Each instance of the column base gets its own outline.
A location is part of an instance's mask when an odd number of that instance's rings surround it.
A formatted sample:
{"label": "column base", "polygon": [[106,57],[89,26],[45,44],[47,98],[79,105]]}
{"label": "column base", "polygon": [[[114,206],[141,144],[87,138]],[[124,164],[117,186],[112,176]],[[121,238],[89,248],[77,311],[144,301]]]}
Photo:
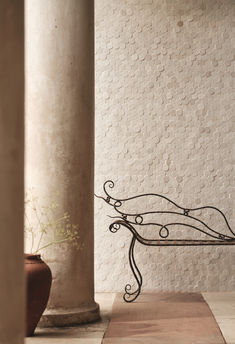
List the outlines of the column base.
{"label": "column base", "polygon": [[38,325],[40,327],[60,327],[69,326],[92,322],[96,321],[100,319],[100,314],[99,305],[95,301],[92,305],[71,309],[65,309],[59,308],[46,310],[42,316]]}

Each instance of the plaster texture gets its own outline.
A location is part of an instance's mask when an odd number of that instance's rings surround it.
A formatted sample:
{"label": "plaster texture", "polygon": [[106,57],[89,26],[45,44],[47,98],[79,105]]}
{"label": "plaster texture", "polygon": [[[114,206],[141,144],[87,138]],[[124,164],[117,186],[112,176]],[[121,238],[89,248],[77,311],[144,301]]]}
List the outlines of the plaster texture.
{"label": "plaster texture", "polygon": [[[94,299],[94,238],[93,225],[94,151],[93,147],[94,139],[93,129],[94,117],[94,53],[93,48],[94,34],[93,1],[60,0],[43,2],[35,0],[26,1],[26,190],[32,189],[33,194],[38,197],[40,206],[46,206],[55,202],[60,206],[57,210],[57,218],[68,212],[71,217],[71,223],[78,225],[80,240],[83,249],[78,250],[69,243],[50,247],[42,252],[44,258],[52,270],[53,279],[51,293],[47,310],[40,325],[50,325],[59,326],[95,320],[99,317],[99,308]],[[33,224],[35,221],[35,214],[29,210],[28,215]]]}
{"label": "plaster texture", "polygon": [[1,44],[0,63],[0,158],[1,162],[0,167],[0,215],[1,231],[0,250],[0,344],[22,344],[24,335],[24,275],[23,254],[24,184],[24,2],[16,0],[10,1],[4,0],[0,2],[0,40]]}
{"label": "plaster texture", "polygon": [[[122,198],[145,192],[156,192],[165,195],[182,206],[188,208],[206,205],[214,205],[224,211],[234,230],[234,141],[234,54],[235,36],[234,29],[235,5],[233,0],[209,0],[201,1],[133,0],[118,2],[114,0],[97,0],[96,5],[96,109],[95,192],[103,195],[102,186],[107,179],[115,181],[115,188],[110,191],[114,196]],[[136,260],[143,274],[144,282],[143,290],[164,291],[230,291],[235,289],[235,254],[234,247],[181,248],[154,248],[136,246]],[[128,255],[130,235],[126,230],[120,230],[114,235],[107,230],[111,220],[107,215],[114,215],[110,207],[101,200],[96,198],[95,209],[96,260],[95,265],[97,291],[122,291],[127,283],[135,283],[129,268]],[[208,214],[209,222],[215,228],[223,231],[223,226],[213,214]],[[154,205],[136,203],[136,208],[143,210]]]}

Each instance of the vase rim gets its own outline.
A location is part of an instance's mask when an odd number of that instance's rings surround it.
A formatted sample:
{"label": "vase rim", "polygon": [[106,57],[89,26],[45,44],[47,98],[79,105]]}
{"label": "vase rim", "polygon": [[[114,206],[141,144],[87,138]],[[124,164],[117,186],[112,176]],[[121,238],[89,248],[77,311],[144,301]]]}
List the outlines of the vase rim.
{"label": "vase rim", "polygon": [[24,256],[24,258],[35,260],[40,260],[41,259],[41,255],[39,254],[33,254],[29,253],[31,254],[25,253]]}

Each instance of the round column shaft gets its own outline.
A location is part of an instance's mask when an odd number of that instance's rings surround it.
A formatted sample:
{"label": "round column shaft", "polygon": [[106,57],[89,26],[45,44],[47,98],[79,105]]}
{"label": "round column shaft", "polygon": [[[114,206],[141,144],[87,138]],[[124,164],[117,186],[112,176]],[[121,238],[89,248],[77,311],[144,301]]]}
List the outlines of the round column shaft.
{"label": "round column shaft", "polygon": [[[28,0],[26,4],[26,143],[26,189],[33,188],[33,192],[39,199],[41,205],[48,205],[54,202],[59,203],[58,216],[67,211],[71,217],[71,222],[77,225],[82,249],[78,250],[69,243],[50,247],[43,252],[46,261],[52,270],[53,280],[51,294],[48,307],[41,324],[51,326],[60,326],[85,322],[99,319],[99,307],[94,301],[94,251],[93,206],[94,192],[93,188],[94,170],[94,49],[94,7],[93,0],[52,0],[48,1]],[[34,213],[28,214],[33,223]]]}
{"label": "round column shaft", "polygon": [[1,225],[0,256],[0,344],[23,344],[25,311],[24,296],[23,234],[24,206],[24,88],[24,2],[20,0],[2,0],[0,3],[0,40],[1,44],[0,61],[0,172],[0,221]]}

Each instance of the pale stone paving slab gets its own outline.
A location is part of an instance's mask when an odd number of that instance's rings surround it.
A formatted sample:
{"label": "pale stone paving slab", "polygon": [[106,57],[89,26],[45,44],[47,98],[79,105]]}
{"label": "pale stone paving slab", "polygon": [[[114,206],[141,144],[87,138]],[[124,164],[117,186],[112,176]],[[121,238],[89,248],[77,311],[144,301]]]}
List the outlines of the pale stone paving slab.
{"label": "pale stone paving slab", "polygon": [[35,336],[25,339],[25,344],[52,344],[56,343],[61,344],[68,344],[68,339],[71,344],[75,343],[78,344],[101,344],[103,336],[107,328],[112,308],[113,301],[115,297],[115,293],[98,293],[95,297],[96,301],[100,306],[101,316],[101,320],[97,322],[88,324],[84,324],[77,326],[73,327],[47,328],[37,328],[35,332]]}
{"label": "pale stone paving slab", "polygon": [[235,344],[235,292],[206,292],[202,294],[204,298],[207,302],[222,332],[227,344]]}

